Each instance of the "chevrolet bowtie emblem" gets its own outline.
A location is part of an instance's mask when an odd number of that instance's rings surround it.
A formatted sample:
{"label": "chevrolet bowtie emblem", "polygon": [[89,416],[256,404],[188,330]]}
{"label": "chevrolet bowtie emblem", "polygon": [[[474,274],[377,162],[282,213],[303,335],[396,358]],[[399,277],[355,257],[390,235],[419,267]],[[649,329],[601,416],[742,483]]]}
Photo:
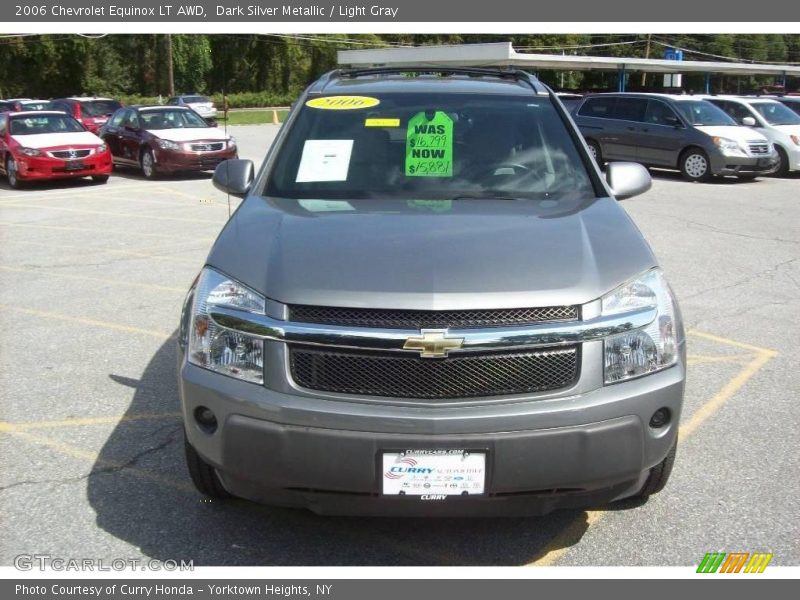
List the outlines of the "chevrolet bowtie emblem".
{"label": "chevrolet bowtie emblem", "polygon": [[446,337],[447,329],[442,330],[421,330],[421,336],[409,337],[404,344],[403,348],[406,350],[414,350],[419,351],[422,358],[439,358],[446,357],[449,351],[461,348],[465,338],[450,338]]}

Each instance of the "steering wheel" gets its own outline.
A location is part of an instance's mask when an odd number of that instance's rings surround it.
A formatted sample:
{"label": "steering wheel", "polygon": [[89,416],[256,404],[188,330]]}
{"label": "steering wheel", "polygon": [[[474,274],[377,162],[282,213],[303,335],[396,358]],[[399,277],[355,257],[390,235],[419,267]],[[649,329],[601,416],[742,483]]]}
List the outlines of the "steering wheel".
{"label": "steering wheel", "polygon": [[[476,173],[476,180],[483,181],[495,177],[509,176],[518,177],[528,175],[533,173],[530,167],[519,163],[507,162],[499,162],[501,163],[496,163],[487,168],[481,170]],[[497,171],[503,169],[511,169],[514,173],[497,173]]]}

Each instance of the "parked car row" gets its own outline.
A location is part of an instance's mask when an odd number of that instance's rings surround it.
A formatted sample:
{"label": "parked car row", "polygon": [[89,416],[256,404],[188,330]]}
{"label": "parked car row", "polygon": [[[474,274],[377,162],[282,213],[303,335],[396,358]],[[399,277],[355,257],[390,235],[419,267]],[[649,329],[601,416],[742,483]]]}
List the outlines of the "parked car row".
{"label": "parked car row", "polygon": [[91,177],[99,183],[106,183],[114,166],[138,168],[148,179],[178,171],[198,171],[211,170],[224,160],[237,157],[236,141],[188,107],[174,105],[136,106],[124,107],[114,100],[97,98],[54,101],[52,110],[14,110],[0,113],[0,170],[12,188],[19,188],[29,181],[38,180]]}
{"label": "parked car row", "polygon": [[791,97],[771,98],[745,98],[733,96],[704,96],[643,93],[604,93],[591,95],[576,103],[574,98],[566,98],[572,104],[570,110],[595,159],[602,164],[608,161],[635,161],[650,167],[677,169],[690,181],[704,181],[714,176],[736,176],[745,180],[768,174],[783,176],[792,171],[800,171],[800,116],[792,107],[800,111],[800,98]]}

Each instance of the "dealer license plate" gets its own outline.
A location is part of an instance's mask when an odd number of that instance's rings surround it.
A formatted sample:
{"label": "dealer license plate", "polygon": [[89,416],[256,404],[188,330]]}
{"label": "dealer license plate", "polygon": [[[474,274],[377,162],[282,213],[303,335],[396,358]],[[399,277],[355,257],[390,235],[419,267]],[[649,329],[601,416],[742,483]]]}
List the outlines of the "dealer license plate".
{"label": "dealer license plate", "polygon": [[85,168],[85,163],[82,161],[70,161],[65,164],[64,168],[66,171],[70,171],[81,170]]}
{"label": "dealer license plate", "polygon": [[456,450],[446,449],[444,450],[410,450],[394,452],[383,452],[382,457],[382,494],[388,495],[437,496],[470,495],[483,494],[485,489],[486,471],[486,453],[480,451]]}

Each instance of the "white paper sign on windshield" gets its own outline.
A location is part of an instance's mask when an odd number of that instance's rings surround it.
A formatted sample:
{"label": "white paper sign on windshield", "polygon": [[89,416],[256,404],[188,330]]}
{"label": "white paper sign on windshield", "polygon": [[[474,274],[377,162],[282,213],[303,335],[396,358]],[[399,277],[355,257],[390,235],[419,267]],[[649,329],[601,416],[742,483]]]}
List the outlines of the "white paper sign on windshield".
{"label": "white paper sign on windshield", "polygon": [[353,147],[353,140],[306,140],[296,178],[296,182],[346,181]]}

